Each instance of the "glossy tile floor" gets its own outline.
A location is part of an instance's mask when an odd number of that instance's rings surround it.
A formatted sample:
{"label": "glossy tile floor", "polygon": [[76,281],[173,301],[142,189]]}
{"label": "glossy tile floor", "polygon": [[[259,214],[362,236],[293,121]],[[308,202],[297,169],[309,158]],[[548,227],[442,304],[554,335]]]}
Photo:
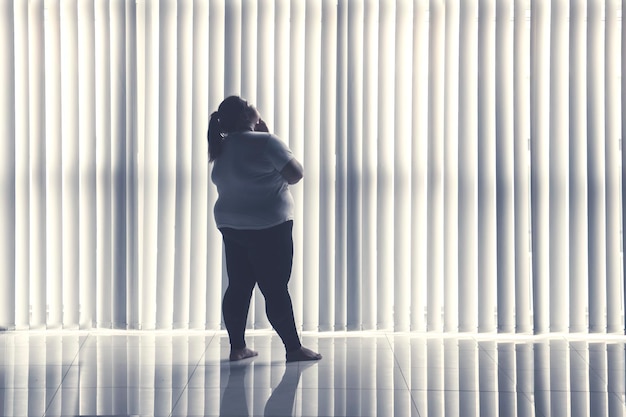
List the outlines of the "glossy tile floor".
{"label": "glossy tile floor", "polygon": [[224,332],[140,332],[108,331],[80,332],[0,332],[0,414],[6,416],[85,416],[89,415],[192,416],[574,416],[626,416],[625,336],[574,335],[514,336],[473,334],[323,333],[304,333],[304,344],[319,351],[325,356],[321,362],[286,364],[280,340],[271,332],[249,332],[248,345],[261,353],[258,357],[234,363],[227,362],[228,340]]}

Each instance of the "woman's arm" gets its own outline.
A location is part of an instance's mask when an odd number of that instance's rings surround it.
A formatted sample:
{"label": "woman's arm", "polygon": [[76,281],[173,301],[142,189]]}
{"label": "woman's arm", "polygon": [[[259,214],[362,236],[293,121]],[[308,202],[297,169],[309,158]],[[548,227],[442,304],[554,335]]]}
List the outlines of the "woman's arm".
{"label": "woman's arm", "polygon": [[285,166],[280,172],[280,173],[290,185],[295,184],[300,181],[303,177],[304,173],[303,166],[293,157]]}
{"label": "woman's arm", "polygon": [[[280,172],[280,173],[290,185],[295,184],[300,181],[303,177],[304,172],[303,167],[295,158],[292,158],[284,167]],[[258,121],[255,126],[254,130],[260,132],[268,132],[269,134],[269,129],[265,121],[259,117]]]}

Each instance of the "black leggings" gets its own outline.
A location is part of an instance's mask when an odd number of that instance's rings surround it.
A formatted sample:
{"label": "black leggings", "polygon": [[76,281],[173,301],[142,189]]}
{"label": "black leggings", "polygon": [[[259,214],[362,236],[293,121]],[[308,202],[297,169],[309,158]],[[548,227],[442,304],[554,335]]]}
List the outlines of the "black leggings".
{"label": "black leggings", "polygon": [[226,262],[229,284],[224,296],[222,305],[224,320],[233,350],[246,347],[244,335],[250,301],[256,283],[265,297],[267,317],[275,330],[281,338],[287,351],[295,350],[301,347],[295,324],[292,304],[287,285],[291,274],[293,254],[292,221],[288,221],[277,226],[260,230],[241,230],[229,228],[220,228],[225,246]]}

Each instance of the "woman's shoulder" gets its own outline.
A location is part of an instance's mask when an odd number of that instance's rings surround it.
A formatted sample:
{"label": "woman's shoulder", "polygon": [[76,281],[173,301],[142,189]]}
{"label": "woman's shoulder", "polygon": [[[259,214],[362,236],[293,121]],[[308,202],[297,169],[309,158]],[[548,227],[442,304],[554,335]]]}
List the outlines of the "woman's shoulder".
{"label": "woman's shoulder", "polygon": [[267,137],[266,138],[267,143],[271,146],[275,146],[284,147],[288,146],[286,144],[281,138],[274,134],[270,133],[266,133]]}
{"label": "woman's shoulder", "polygon": [[275,135],[267,132],[247,131],[237,132],[228,135],[234,138],[239,139],[259,141],[262,143],[265,143],[270,141],[281,140]]}
{"label": "woman's shoulder", "polygon": [[267,152],[285,151],[289,149],[285,142],[275,134],[267,132],[246,131],[244,132],[238,132],[229,134],[228,136],[232,144],[238,144],[238,146],[243,146],[250,149],[255,148],[261,150],[263,149]]}

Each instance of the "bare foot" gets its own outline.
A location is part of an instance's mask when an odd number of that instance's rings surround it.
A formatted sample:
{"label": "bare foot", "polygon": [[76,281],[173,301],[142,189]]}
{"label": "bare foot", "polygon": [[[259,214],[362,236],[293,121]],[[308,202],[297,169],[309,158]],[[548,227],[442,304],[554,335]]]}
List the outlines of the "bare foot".
{"label": "bare foot", "polygon": [[287,362],[306,361],[311,361],[318,360],[322,359],[322,355],[302,346],[300,349],[291,352],[287,352],[286,357]]}
{"label": "bare foot", "polygon": [[231,360],[229,361],[236,361],[252,357],[258,356],[258,352],[257,352],[246,347],[247,348],[239,349],[231,349],[230,355],[229,359]]}

